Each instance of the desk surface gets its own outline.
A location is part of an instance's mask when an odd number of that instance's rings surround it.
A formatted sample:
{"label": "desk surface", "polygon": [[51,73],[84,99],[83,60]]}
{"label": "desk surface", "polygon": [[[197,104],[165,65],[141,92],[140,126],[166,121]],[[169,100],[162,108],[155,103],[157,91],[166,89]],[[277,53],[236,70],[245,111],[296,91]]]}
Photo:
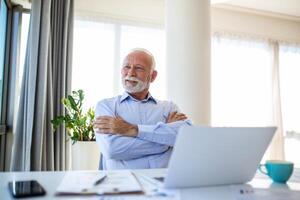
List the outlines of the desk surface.
{"label": "desk surface", "polygon": [[[82,197],[83,196],[77,197],[55,196],[55,192],[57,187],[64,176],[65,172],[0,172],[0,199],[8,200],[13,199],[8,190],[8,182],[15,180],[29,180],[34,179],[39,181],[45,188],[47,192],[47,195],[43,197],[35,197],[36,200],[41,199],[100,199],[96,196]],[[246,185],[254,188],[254,193],[259,194],[259,198],[255,199],[283,199],[300,200],[300,169],[295,169],[293,176],[287,184],[278,184],[274,183],[263,175],[258,173],[254,179]],[[239,193],[239,187],[243,185],[237,185],[233,186],[226,186],[197,188],[181,189],[180,194],[182,200],[205,199],[249,199],[247,198],[242,198],[238,197]],[[165,169],[152,169],[148,170],[132,170],[136,173],[141,173],[148,176],[152,177],[159,176],[165,174]]]}

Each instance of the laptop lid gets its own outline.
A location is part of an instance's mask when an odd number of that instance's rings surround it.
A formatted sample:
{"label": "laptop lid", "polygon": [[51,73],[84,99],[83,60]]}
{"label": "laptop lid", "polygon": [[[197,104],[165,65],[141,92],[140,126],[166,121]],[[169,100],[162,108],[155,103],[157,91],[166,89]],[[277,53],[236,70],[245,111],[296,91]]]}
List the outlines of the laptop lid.
{"label": "laptop lid", "polygon": [[250,181],[254,176],[258,166],[276,130],[276,127],[208,127],[183,126],[179,131],[171,158],[169,162],[167,174],[165,178],[164,186],[167,188],[193,187],[244,183]]}

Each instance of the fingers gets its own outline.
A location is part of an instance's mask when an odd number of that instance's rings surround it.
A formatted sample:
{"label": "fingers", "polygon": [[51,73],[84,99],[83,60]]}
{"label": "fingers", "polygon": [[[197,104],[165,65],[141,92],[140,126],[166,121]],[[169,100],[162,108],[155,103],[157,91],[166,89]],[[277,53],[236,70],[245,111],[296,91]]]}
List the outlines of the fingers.
{"label": "fingers", "polygon": [[169,113],[169,114],[167,118],[167,122],[171,122],[174,118],[177,112],[176,110],[175,112],[173,112]]}
{"label": "fingers", "polygon": [[187,116],[183,113],[179,113],[175,111],[176,112],[171,112],[168,117],[167,119],[167,123],[169,123],[179,121],[186,120],[187,118]]}
{"label": "fingers", "polygon": [[177,113],[177,111],[173,111],[175,112],[171,112],[168,117],[169,118],[173,118]]}
{"label": "fingers", "polygon": [[122,134],[126,128],[127,123],[119,116],[114,117],[110,116],[98,116],[93,123],[95,131],[95,132],[99,133],[110,134]]}
{"label": "fingers", "polygon": [[113,122],[111,121],[106,121],[96,120],[98,121],[94,121],[93,126],[94,124],[94,129],[108,128],[113,126]]}
{"label": "fingers", "polygon": [[98,124],[94,124],[94,128],[99,129],[107,129],[112,127],[112,125],[107,123],[96,123]]}
{"label": "fingers", "polygon": [[112,132],[111,130],[111,126],[108,124],[94,124],[94,128],[95,132],[100,133],[105,133],[107,134]]}
{"label": "fingers", "polygon": [[174,117],[175,122],[176,121],[179,121],[187,119],[186,115],[182,113],[178,114],[177,113]]}
{"label": "fingers", "polygon": [[93,123],[95,132],[100,133],[108,134],[112,133],[112,128],[114,123],[113,122],[115,118],[110,116],[101,116],[97,117]]}
{"label": "fingers", "polygon": [[176,118],[185,116],[185,117],[187,116],[183,113],[180,113],[176,111],[172,112],[171,112],[168,117],[168,118],[172,118],[176,117]]}
{"label": "fingers", "polygon": [[187,119],[186,115],[182,113],[178,113],[174,116],[178,119]]}
{"label": "fingers", "polygon": [[114,122],[116,118],[115,117],[107,116],[99,116],[101,117],[97,117],[93,123],[94,123],[94,127],[95,125],[104,124],[113,124],[113,122]]}
{"label": "fingers", "polygon": [[187,117],[185,116],[180,116],[182,117],[177,117],[176,119],[177,121],[181,121],[187,119]]}
{"label": "fingers", "polygon": [[96,133],[105,134],[112,134],[112,131],[109,129],[104,129],[98,128],[96,129],[95,127],[95,131]]}

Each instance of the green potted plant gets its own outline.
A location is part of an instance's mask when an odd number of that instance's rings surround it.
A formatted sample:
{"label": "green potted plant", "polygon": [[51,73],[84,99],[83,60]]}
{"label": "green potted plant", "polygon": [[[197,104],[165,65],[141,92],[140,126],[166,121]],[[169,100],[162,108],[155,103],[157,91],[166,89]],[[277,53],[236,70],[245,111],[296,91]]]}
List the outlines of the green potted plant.
{"label": "green potted plant", "polygon": [[62,103],[66,109],[66,113],[67,114],[55,117],[51,122],[55,131],[60,125],[65,125],[68,135],[72,141],[72,144],[74,144],[78,141],[95,141],[95,134],[93,128],[93,122],[95,115],[95,111],[90,107],[87,112],[83,113],[82,105],[83,107],[84,93],[82,89],[77,91],[72,91],[72,95],[68,95],[67,98],[62,98]]}
{"label": "green potted plant", "polygon": [[95,116],[95,112],[93,108],[89,108],[87,112],[83,112],[83,106],[84,94],[83,90],[79,90],[75,91],[72,91],[71,95],[68,95],[67,98],[63,98],[61,101],[64,106],[66,110],[66,115],[56,116],[51,122],[55,131],[60,125],[64,125],[67,131],[67,134],[72,141],[72,170],[94,170],[98,169],[98,166],[100,154],[98,147],[95,141],[95,134],[93,128],[93,121]]}

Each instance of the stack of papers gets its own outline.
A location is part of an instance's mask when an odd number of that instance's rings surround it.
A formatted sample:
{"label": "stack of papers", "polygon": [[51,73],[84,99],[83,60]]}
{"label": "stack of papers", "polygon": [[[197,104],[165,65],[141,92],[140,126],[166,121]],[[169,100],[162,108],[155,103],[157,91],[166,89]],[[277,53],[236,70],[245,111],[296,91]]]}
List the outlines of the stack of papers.
{"label": "stack of papers", "polygon": [[67,172],[57,189],[56,192],[59,195],[75,194],[84,195],[96,194],[100,195],[109,194],[143,194],[143,189],[141,185],[135,176],[129,171],[126,170],[122,171],[97,172]]}

